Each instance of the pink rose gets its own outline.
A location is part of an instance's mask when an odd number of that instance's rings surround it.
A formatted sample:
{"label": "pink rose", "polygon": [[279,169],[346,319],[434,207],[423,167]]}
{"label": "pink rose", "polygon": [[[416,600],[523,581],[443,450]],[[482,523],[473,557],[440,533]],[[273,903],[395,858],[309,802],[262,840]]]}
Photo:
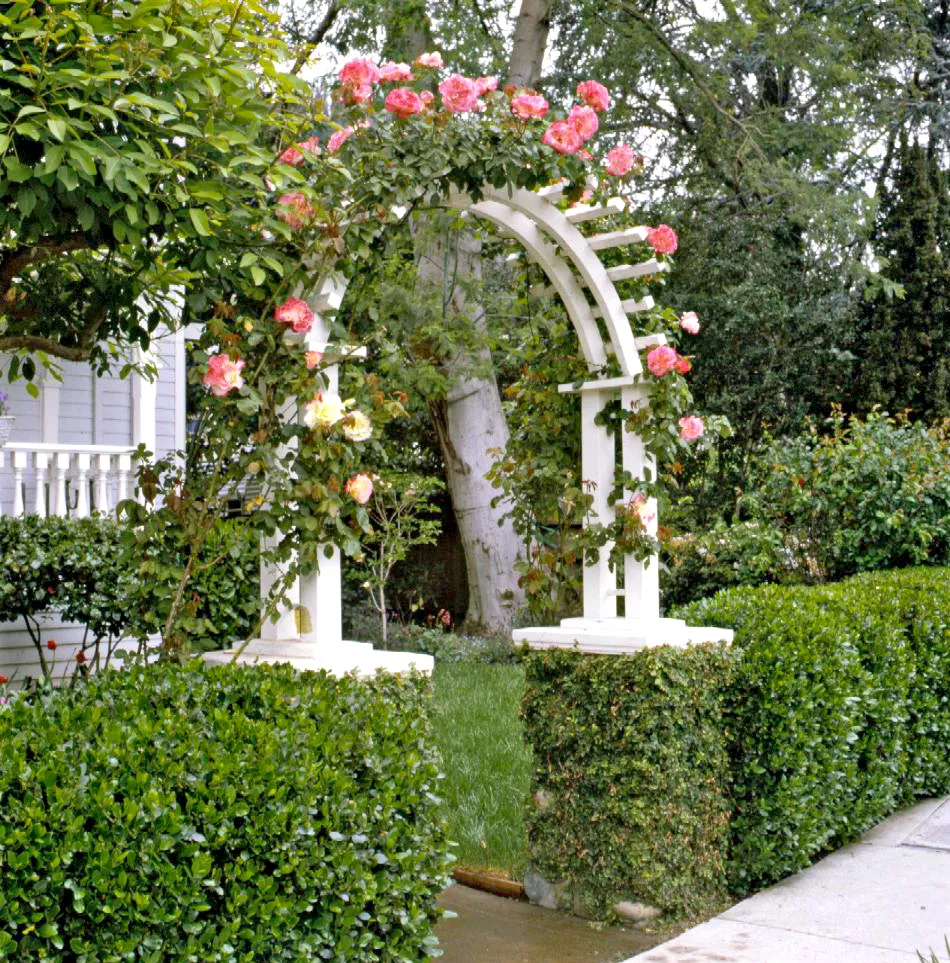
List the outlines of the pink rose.
{"label": "pink rose", "polygon": [[423,90],[419,95],[424,107],[427,108],[433,103],[435,98],[433,93],[428,90]]}
{"label": "pink rose", "polygon": [[301,151],[292,146],[285,149],[280,155],[278,161],[296,167],[300,166],[304,161],[304,157]]}
{"label": "pink rose", "polygon": [[632,511],[636,513],[643,528],[646,529],[652,523],[656,516],[655,512],[650,512],[648,499],[643,493],[639,492],[632,497],[629,507]]}
{"label": "pink rose", "polygon": [[380,79],[380,70],[373,61],[363,58],[356,58],[344,64],[339,73],[341,83],[346,86],[354,88],[377,83]]}
{"label": "pink rose", "polygon": [[688,333],[692,335],[697,335],[700,330],[700,323],[696,312],[691,311],[685,313],[680,317],[679,322],[680,327]]}
{"label": "pink rose", "polygon": [[619,144],[607,153],[606,173],[617,177],[624,176],[632,170],[634,166],[636,158],[635,152],[627,144]]}
{"label": "pink rose", "polygon": [[405,82],[412,81],[414,78],[409,65],[404,63],[397,63],[390,61],[386,61],[380,65],[379,74],[379,83]]}
{"label": "pink rose", "polygon": [[560,154],[574,154],[582,147],[582,137],[571,124],[565,121],[557,121],[548,128],[542,137],[542,143],[552,148]]}
{"label": "pink rose", "polygon": [[584,142],[590,140],[597,132],[599,128],[599,121],[596,112],[590,107],[573,105],[567,121],[578,133]]}
{"label": "pink rose", "polygon": [[478,96],[482,96],[486,93],[497,90],[498,86],[498,81],[497,77],[481,77],[475,79],[476,88]]}
{"label": "pink rose", "polygon": [[359,505],[365,505],[373,495],[374,488],[371,476],[365,473],[358,473],[346,481],[344,488],[345,492],[356,501]]}
{"label": "pink rose", "polygon": [[647,356],[647,366],[651,374],[657,377],[662,377],[674,369],[677,361],[678,355],[674,348],[667,345],[659,345],[651,350]]}
{"label": "pink rose", "polygon": [[674,368],[679,374],[686,374],[692,370],[692,363],[688,357],[678,355],[675,363]]}
{"label": "pink rose", "polygon": [[323,353],[318,351],[305,351],[305,361],[307,369],[311,370],[317,367],[323,361]]}
{"label": "pink rose", "polygon": [[208,368],[203,377],[203,384],[211,389],[212,393],[218,397],[223,397],[233,390],[238,390],[244,386],[244,381],[241,373],[247,363],[241,359],[234,361],[226,354],[218,353],[211,356],[208,361]]}
{"label": "pink rose", "polygon": [[318,137],[314,136],[311,136],[296,145],[298,150],[316,155],[320,154],[320,141]]}
{"label": "pink rose", "polygon": [[578,83],[577,90],[577,96],[588,106],[601,113],[610,107],[610,97],[607,88],[598,82],[591,80]]}
{"label": "pink rose", "polygon": [[680,427],[680,438],[686,442],[691,442],[701,437],[704,433],[704,424],[701,418],[694,415],[682,417],[678,423]]}
{"label": "pink rose", "polygon": [[543,96],[537,95],[522,94],[513,98],[511,102],[511,112],[516,116],[522,119],[543,118],[549,109],[549,104]]}
{"label": "pink rose", "polygon": [[306,302],[292,296],[275,309],[275,320],[282,323],[289,324],[295,333],[305,333],[310,331],[314,318],[313,312]]}
{"label": "pink rose", "polygon": [[418,56],[414,62],[417,66],[436,69],[441,69],[444,65],[441,54],[437,52],[428,52]]}
{"label": "pink rose", "polygon": [[390,91],[385,100],[385,109],[401,118],[405,119],[414,114],[421,113],[424,109],[423,101],[416,92],[408,88],[400,87]]}
{"label": "pink rose", "polygon": [[343,144],[354,132],[353,126],[346,126],[332,134],[328,140],[327,149],[329,153],[334,153],[338,151]]}
{"label": "pink rose", "polygon": [[678,239],[676,233],[671,227],[662,224],[655,228],[650,228],[648,234],[648,241],[651,245],[656,253],[667,254],[672,254],[677,250],[678,244]]}
{"label": "pink rose", "polygon": [[476,82],[459,74],[454,74],[439,85],[438,89],[442,97],[443,108],[451,112],[465,112],[475,110],[478,100],[478,92]]}
{"label": "pink rose", "polygon": [[302,228],[311,220],[315,212],[305,195],[299,192],[295,192],[281,195],[277,201],[276,217],[295,230]]}
{"label": "pink rose", "polygon": [[344,93],[343,98],[344,103],[348,105],[369,103],[372,99],[373,93],[373,87],[367,84],[366,85],[350,86],[348,85],[343,88]]}

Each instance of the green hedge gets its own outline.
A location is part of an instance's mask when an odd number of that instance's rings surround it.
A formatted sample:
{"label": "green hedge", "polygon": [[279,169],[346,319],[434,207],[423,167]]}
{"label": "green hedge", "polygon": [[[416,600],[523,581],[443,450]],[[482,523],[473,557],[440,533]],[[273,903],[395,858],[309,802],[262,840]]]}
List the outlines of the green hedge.
{"label": "green hedge", "polygon": [[627,657],[584,656],[562,652],[528,654],[528,686],[524,710],[528,738],[536,753],[535,800],[528,806],[529,861],[550,880],[569,879],[603,911],[619,898],[643,901],[680,916],[698,912],[726,888],[744,895],[811,864],[818,856],[849,841],[916,796],[950,793],[950,571],[931,568],[859,575],[840,583],[817,586],[768,586],[727,590],[675,613],[692,624],[735,628],[731,657],[715,646],[650,650]]}
{"label": "green hedge", "polygon": [[527,738],[535,753],[535,772],[526,820],[530,862],[547,880],[570,880],[586,912],[602,918],[619,899],[642,901],[683,916],[701,910],[724,896],[724,857],[729,807],[724,788],[728,782],[728,761],[723,741],[722,694],[730,679],[732,659],[721,645],[678,650],[664,647],[622,657],[585,656],[573,652],[553,650],[526,655],[527,686],[523,712]]}
{"label": "green hedge", "polygon": [[0,713],[0,960],[166,963],[244,961],[418,961],[434,946],[435,896],[444,887],[448,864],[444,827],[436,805],[438,769],[429,745],[423,680],[382,677],[367,683],[294,672],[287,667],[174,668],[166,665],[108,673],[75,690],[15,696]]}
{"label": "green hedge", "polygon": [[734,627],[739,660],[727,710],[734,799],[729,874],[732,889],[744,893],[807,866],[815,857],[852,839],[913,797],[950,792],[950,573],[945,569],[916,569],[860,575],[838,583],[814,587],[769,587],[729,590],[677,613],[691,623]]}

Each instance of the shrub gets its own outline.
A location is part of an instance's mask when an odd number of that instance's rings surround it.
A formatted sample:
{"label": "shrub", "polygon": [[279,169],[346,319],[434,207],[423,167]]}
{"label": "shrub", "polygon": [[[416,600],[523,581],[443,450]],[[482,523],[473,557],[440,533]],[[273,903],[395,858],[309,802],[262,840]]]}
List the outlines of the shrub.
{"label": "shrub", "polygon": [[741,894],[807,866],[815,857],[854,838],[903,803],[918,795],[950,792],[950,588],[946,569],[920,570],[867,574],[835,584],[815,587],[769,587],[729,590],[677,613],[693,624],[715,624],[734,628],[740,658],[728,697],[727,714],[734,800],[729,867],[730,885]]}
{"label": "shrub", "polygon": [[873,411],[863,420],[836,413],[826,423],[826,433],[819,433],[815,426],[801,436],[777,439],[750,462],[747,492],[740,506],[761,522],[777,527],[815,567],[824,579],[836,580],[858,572],[925,564],[946,564],[950,557],[950,443],[945,432]]}
{"label": "shrub", "polygon": [[81,960],[91,963],[141,961],[336,961],[348,963],[420,960],[434,944],[435,897],[444,885],[448,862],[436,796],[438,772],[428,741],[423,680],[382,676],[369,682],[295,673],[288,667],[150,667],[103,675],[73,690],[12,700],[0,715],[0,959]]}
{"label": "shrub", "polygon": [[728,827],[728,770],[721,702],[731,671],[731,658],[721,646],[701,646],[684,650],[664,647],[625,656],[608,658],[554,650],[526,655],[527,687],[523,710],[526,733],[536,761],[527,821],[529,862],[550,880],[570,880],[587,912],[603,917],[618,900],[642,901],[678,915],[694,914],[715,903],[725,892],[724,857]]}
{"label": "shrub", "polygon": [[661,559],[665,567],[661,574],[664,606],[680,605],[714,594],[721,589],[775,582],[782,583],[806,581],[810,578],[805,566],[786,545],[781,531],[771,525],[747,521],[728,525],[720,522],[711,530],[698,535],[686,535],[665,539],[662,544]]}

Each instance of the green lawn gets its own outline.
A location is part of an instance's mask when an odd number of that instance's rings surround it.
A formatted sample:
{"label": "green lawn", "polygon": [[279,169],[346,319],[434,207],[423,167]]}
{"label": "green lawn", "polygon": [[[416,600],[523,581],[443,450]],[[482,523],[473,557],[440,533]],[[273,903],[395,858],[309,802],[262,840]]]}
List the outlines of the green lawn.
{"label": "green lawn", "polygon": [[525,843],[522,808],[529,792],[531,753],[525,744],[518,714],[525,678],[521,666],[465,663],[437,663],[434,674],[435,695],[433,724],[446,775],[442,788],[452,840],[458,843],[457,856],[459,865],[467,868],[501,870],[521,880],[525,864]]}

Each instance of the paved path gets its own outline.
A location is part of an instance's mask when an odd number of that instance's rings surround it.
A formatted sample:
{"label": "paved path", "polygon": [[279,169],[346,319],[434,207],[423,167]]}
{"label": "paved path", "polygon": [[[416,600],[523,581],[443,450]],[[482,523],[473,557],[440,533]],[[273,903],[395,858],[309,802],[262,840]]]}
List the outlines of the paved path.
{"label": "paved path", "polygon": [[656,938],[637,930],[618,927],[596,928],[576,917],[533,906],[528,903],[487,894],[465,886],[454,885],[441,895],[440,905],[458,914],[457,918],[442,920],[435,929],[444,953],[439,963],[616,963],[657,942]]}
{"label": "paved path", "polygon": [[944,938],[950,935],[950,799],[925,801],[886,820],[859,841],[823,859],[819,863],[746,900],[675,939],[631,958],[627,963],[871,963],[919,963],[918,950],[929,960],[933,949],[942,963],[947,960]]}

